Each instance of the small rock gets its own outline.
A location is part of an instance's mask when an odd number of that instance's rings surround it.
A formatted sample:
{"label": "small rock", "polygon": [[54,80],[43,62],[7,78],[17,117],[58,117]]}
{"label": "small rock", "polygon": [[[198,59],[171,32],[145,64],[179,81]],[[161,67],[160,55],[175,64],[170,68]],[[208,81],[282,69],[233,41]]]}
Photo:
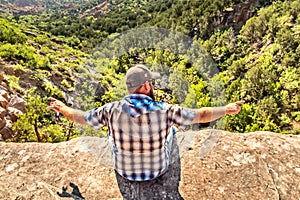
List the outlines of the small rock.
{"label": "small rock", "polygon": [[261,158],[266,159],[267,157],[267,155],[266,154],[262,154],[261,157]]}
{"label": "small rock", "polygon": [[21,155],[25,153],[27,151],[23,149],[24,150],[19,151],[18,154]]}
{"label": "small rock", "polygon": [[0,84],[4,79],[4,77],[3,72],[0,72]]}
{"label": "small rock", "polygon": [[239,162],[235,161],[231,164],[236,167],[242,166],[241,165]]}
{"label": "small rock", "polygon": [[0,106],[3,108],[7,108],[8,103],[7,99],[0,95]]}
{"label": "small rock", "polygon": [[6,125],[2,130],[1,128],[0,133],[2,136],[3,140],[10,139],[13,137],[13,130],[12,132],[13,122],[10,120],[6,120]]}
{"label": "small rock", "polygon": [[6,110],[4,108],[0,107],[0,120],[3,120],[6,114]]}
{"label": "small rock", "polygon": [[4,97],[8,102],[10,98],[7,91],[3,89],[2,88],[1,86],[0,89],[0,96]]}
{"label": "small rock", "polygon": [[23,112],[25,112],[25,103],[24,99],[21,98],[16,95],[12,96],[12,97],[8,105],[8,107],[12,107],[17,109]]}
{"label": "small rock", "polygon": [[224,187],[218,187],[218,190],[222,193],[224,193],[225,189]]}
{"label": "small rock", "polygon": [[30,155],[26,155],[28,156],[23,157],[21,161],[22,162],[26,162],[30,157]]}
{"label": "small rock", "polygon": [[6,121],[2,119],[0,119],[0,130],[1,130],[5,127],[6,123]]}
{"label": "small rock", "polygon": [[0,132],[1,136],[2,134],[2,139],[4,140],[11,139],[13,136],[13,131],[10,129],[6,127],[4,127]]}
{"label": "small rock", "polygon": [[12,121],[7,119],[6,122],[6,127],[10,129],[14,128],[13,127],[13,122]]}
{"label": "small rock", "polygon": [[18,164],[17,163],[13,163],[13,164],[7,166],[5,170],[7,172],[13,171],[17,166],[18,168]]}
{"label": "small rock", "polygon": [[7,112],[8,110],[8,114],[13,122],[17,121],[18,117],[18,115],[23,113],[23,112],[16,108],[12,107],[8,107]]}

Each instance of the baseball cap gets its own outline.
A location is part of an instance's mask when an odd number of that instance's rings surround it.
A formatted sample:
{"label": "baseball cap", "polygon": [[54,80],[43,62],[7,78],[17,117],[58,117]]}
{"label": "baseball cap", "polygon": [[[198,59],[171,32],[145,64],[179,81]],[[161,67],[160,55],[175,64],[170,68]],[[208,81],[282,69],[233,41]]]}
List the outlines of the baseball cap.
{"label": "baseball cap", "polygon": [[157,72],[151,72],[146,66],[141,64],[137,64],[129,69],[126,74],[126,82],[127,88],[129,92],[133,92],[137,89],[143,84],[147,81],[160,78],[160,74]]}

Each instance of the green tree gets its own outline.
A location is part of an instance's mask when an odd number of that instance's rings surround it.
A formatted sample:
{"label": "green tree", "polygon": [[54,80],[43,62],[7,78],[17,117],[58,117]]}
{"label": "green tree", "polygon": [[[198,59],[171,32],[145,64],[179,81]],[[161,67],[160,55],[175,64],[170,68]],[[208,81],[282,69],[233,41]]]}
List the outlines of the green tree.
{"label": "green tree", "polygon": [[18,119],[14,124],[13,129],[16,133],[16,135],[13,139],[13,141],[20,142],[57,142],[66,141],[70,139],[78,136],[79,130],[75,127],[74,123],[69,121],[64,118],[61,119],[53,113],[53,111],[48,110],[47,107],[48,106],[46,97],[42,97],[36,93],[36,88],[31,88],[33,89],[28,90],[25,96],[26,101],[25,106],[25,113],[21,114]]}
{"label": "green tree", "polygon": [[210,99],[209,95],[206,90],[206,86],[204,82],[205,81],[201,81],[197,84],[191,84],[187,95],[182,105],[186,107],[193,108],[197,108],[206,107],[210,106]]}
{"label": "green tree", "polygon": [[7,20],[0,18],[0,42],[8,43],[12,44],[21,43],[25,43],[26,39],[26,35],[18,28],[16,24],[9,23]]}
{"label": "green tree", "polygon": [[26,99],[25,109],[25,113],[20,115],[18,120],[14,123],[13,129],[17,132],[17,136],[15,138],[16,141],[36,141],[40,142],[45,141],[43,133],[42,134],[41,129],[45,124],[49,124],[49,120],[47,120],[46,116],[51,116],[49,110],[47,110],[47,108],[46,99],[41,97],[38,95],[34,93],[35,89],[30,89],[32,90],[29,90],[25,97]]}

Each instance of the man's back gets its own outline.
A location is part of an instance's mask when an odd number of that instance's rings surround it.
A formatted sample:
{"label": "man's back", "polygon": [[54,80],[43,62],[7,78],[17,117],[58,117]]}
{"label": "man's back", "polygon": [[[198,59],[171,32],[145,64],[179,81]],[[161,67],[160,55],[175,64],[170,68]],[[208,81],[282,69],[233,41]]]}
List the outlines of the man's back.
{"label": "man's back", "polygon": [[132,94],[127,96],[121,101],[112,103],[86,113],[85,118],[91,126],[98,127],[99,123],[108,127],[108,135],[113,154],[115,168],[118,173],[130,180],[135,180],[139,181],[150,180],[163,174],[168,168],[169,163],[170,147],[172,143],[173,134],[175,133],[173,125],[177,124],[181,125],[190,124],[194,117],[193,112],[189,112],[181,107],[161,102],[156,102],[151,98],[146,95],[138,94]]}

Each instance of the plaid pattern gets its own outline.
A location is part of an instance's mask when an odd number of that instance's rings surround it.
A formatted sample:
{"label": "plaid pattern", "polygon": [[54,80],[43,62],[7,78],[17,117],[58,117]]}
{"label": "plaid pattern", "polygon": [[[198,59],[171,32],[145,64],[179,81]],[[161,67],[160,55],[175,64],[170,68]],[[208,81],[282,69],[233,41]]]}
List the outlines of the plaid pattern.
{"label": "plaid pattern", "polygon": [[104,125],[108,127],[108,135],[113,155],[115,170],[121,175],[129,180],[142,181],[154,179],[167,171],[169,164],[170,149],[172,144],[173,136],[175,132],[174,125],[190,125],[196,114],[189,109],[183,108],[179,106],[166,103],[153,101],[150,97],[140,94],[132,94],[125,97],[123,100],[107,104],[101,107],[92,110],[85,113],[84,117],[88,124],[97,129],[101,128]]}

